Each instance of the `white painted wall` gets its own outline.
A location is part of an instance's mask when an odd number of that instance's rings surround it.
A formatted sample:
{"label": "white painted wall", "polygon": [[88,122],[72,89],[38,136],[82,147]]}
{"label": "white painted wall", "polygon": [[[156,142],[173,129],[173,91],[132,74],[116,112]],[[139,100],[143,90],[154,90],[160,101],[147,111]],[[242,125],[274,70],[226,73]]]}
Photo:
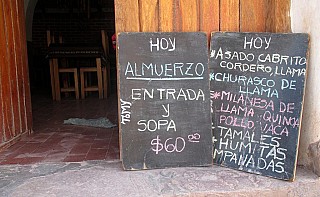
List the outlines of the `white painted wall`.
{"label": "white painted wall", "polygon": [[298,160],[299,164],[308,166],[311,158],[308,157],[308,148],[311,143],[319,142],[320,138],[320,0],[291,0],[291,15],[292,31],[295,33],[301,32],[310,34],[310,59],[307,72],[307,82],[304,107],[303,119],[301,133],[299,154],[299,158]]}

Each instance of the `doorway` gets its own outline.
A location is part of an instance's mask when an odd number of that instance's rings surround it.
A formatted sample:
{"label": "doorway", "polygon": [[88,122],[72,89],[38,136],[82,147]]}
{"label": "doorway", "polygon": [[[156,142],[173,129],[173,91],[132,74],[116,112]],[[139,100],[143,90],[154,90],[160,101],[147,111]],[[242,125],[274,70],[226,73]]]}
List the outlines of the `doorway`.
{"label": "doorway", "polygon": [[[109,0],[99,0],[95,1],[83,0],[38,0],[34,11],[32,29],[32,41],[28,41],[28,58],[33,120],[33,135],[22,137],[22,139],[6,150],[0,153],[0,164],[29,164],[37,162],[78,162],[88,160],[115,160],[119,159],[119,146],[117,120],[117,100],[115,52],[112,45],[111,38],[115,31],[114,2]],[[101,29],[105,30],[109,41],[109,46],[108,61],[110,61],[110,79],[111,84],[109,98],[99,99],[98,94],[94,92],[87,94],[85,99],[76,100],[73,93],[61,94],[61,101],[57,102],[52,100],[50,78],[49,60],[46,57],[48,51],[46,32],[49,30],[56,33],[56,35],[62,35],[65,43],[76,43],[80,42],[89,43],[99,43],[99,37]],[[76,118],[88,120],[98,120],[105,117],[115,125],[111,128],[105,128],[89,126],[73,125],[64,124],[63,122],[71,118]],[[92,64],[86,60],[75,61],[71,60],[68,64]],[[93,81],[97,80],[93,77]]]}

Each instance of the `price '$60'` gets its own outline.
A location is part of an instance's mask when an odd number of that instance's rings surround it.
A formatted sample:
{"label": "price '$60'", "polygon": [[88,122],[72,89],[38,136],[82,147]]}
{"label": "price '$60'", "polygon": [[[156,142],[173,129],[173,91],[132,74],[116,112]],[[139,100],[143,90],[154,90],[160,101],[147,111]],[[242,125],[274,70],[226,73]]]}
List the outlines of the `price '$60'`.
{"label": "price '$60'", "polygon": [[[168,138],[163,142],[160,138],[158,134],[156,138],[151,140],[151,143],[150,143],[152,147],[151,149],[157,154],[159,154],[159,152],[164,151],[168,153],[178,152],[178,153],[182,152],[185,148],[186,144],[186,140],[185,139],[181,137],[172,138]],[[189,135],[188,136],[188,142],[194,143],[198,143],[200,139],[200,134],[196,133]]]}

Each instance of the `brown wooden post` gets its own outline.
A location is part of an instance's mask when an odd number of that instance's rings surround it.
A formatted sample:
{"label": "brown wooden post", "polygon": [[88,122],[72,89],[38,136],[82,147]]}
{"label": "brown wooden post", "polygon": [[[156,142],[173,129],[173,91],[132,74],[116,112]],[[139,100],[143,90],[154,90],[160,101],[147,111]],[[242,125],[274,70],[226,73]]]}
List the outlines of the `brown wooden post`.
{"label": "brown wooden post", "polygon": [[224,0],[220,1],[220,31],[240,31],[240,18],[239,14],[240,10],[240,0]]}
{"label": "brown wooden post", "polygon": [[140,3],[139,7],[140,11],[140,31],[145,32],[158,31],[159,27],[158,22],[159,14],[158,10],[159,7],[158,0],[152,0],[154,1],[146,0],[141,0],[139,1]]}
{"label": "brown wooden post", "polygon": [[198,0],[180,0],[180,7],[179,7],[181,15],[181,30],[184,32],[193,32],[201,30],[200,29],[199,16],[199,4]]}
{"label": "brown wooden post", "polygon": [[218,0],[203,0],[201,1],[200,2],[200,31],[203,31],[207,33],[208,40],[209,42],[210,38],[211,32],[218,31],[219,31],[220,19],[219,21],[220,15],[219,16],[220,1]]}
{"label": "brown wooden post", "polygon": [[33,122],[32,119],[31,94],[30,89],[29,77],[28,60],[27,53],[27,49],[26,44],[27,46],[26,36],[26,32],[24,6],[24,0],[16,0],[18,5],[17,7],[18,17],[20,29],[20,40],[22,52],[21,55],[23,62],[21,66],[22,68],[22,73],[23,81],[22,79],[23,97],[23,105],[25,110],[24,113],[24,117],[26,125],[26,132],[31,133],[33,132],[32,129]]}
{"label": "brown wooden post", "polygon": [[0,148],[5,146],[21,136],[21,135],[32,131],[32,123],[31,102],[27,62],[27,52],[26,47],[24,11],[23,0],[14,0],[10,1],[0,0],[0,78],[0,106],[1,110],[0,121]]}
{"label": "brown wooden post", "polygon": [[240,10],[240,31],[243,32],[265,32],[266,30],[266,9],[267,5],[266,4],[266,0],[258,0],[260,1],[254,0],[244,0],[246,1],[241,1]]}
{"label": "brown wooden post", "polygon": [[123,32],[127,31],[138,32],[140,31],[139,14],[139,1],[137,0],[115,0],[115,12],[116,28],[116,32]]}
{"label": "brown wooden post", "polygon": [[159,31],[164,32],[170,32],[174,31],[174,0],[160,0],[159,5]]}
{"label": "brown wooden post", "polygon": [[3,10],[3,15],[5,23],[3,24],[5,32],[5,43],[7,43],[6,47],[6,64],[3,65],[3,73],[2,71],[3,77],[2,84],[4,92],[3,96],[4,102],[4,107],[3,109],[5,114],[8,119],[5,126],[8,128],[5,134],[8,140],[12,139],[15,135],[15,121],[17,120],[15,116],[15,108],[12,106],[17,102],[15,96],[14,83],[15,81],[13,72],[12,67],[15,66],[14,57],[13,44],[14,44],[12,36],[13,32],[12,21],[10,6],[10,1],[6,1],[2,0]]}
{"label": "brown wooden post", "polygon": [[6,86],[5,79],[6,73],[5,75],[6,70],[5,66],[7,63],[7,56],[6,39],[4,25],[5,27],[5,22],[3,12],[2,13],[3,8],[3,4],[2,0],[0,0],[0,51],[0,106],[1,110],[0,117],[0,144],[1,144],[11,137],[7,136],[7,134],[8,129],[7,126],[8,119],[6,111],[6,98],[5,100],[6,95],[6,91],[7,87]]}
{"label": "brown wooden post", "polygon": [[21,26],[21,20],[19,20],[20,11],[19,2],[18,0],[14,0],[15,1],[12,1],[13,5],[14,6],[12,7],[17,9],[13,9],[13,18],[17,18],[16,23],[15,33],[16,37],[15,36],[16,53],[22,55],[17,55],[17,63],[16,70],[17,74],[18,90],[18,95],[19,101],[18,105],[19,109],[20,125],[20,132],[24,132],[27,131],[26,118],[25,119],[26,113],[26,108],[24,104],[24,93],[25,95],[24,86],[24,80],[23,82],[24,76],[24,67],[21,65],[24,65],[23,53],[27,51],[24,51],[26,46],[21,39],[22,35]]}
{"label": "brown wooden post", "polygon": [[267,4],[266,8],[267,12],[266,21],[266,31],[273,32],[280,32],[278,33],[285,32],[291,32],[291,26],[290,9],[291,1],[289,0],[266,0]]}

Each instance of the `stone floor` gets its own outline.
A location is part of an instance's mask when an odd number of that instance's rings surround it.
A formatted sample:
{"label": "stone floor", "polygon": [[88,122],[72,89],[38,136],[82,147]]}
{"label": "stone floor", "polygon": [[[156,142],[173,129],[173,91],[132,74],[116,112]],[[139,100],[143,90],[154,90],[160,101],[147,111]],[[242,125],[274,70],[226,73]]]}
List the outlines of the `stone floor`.
{"label": "stone floor", "polygon": [[320,179],[314,174],[302,168],[298,168],[296,180],[292,182],[283,181],[230,169],[216,166],[210,167],[197,167],[181,168],[159,169],[139,171],[123,171],[120,161],[85,161],[83,162],[77,162],[41,163],[30,165],[4,165],[0,166],[0,196],[19,197],[36,197],[49,196],[80,197],[84,196],[89,197],[93,196],[132,197],[172,196],[205,197],[213,196],[224,197],[270,197],[315,197],[319,196],[320,190]]}
{"label": "stone floor", "polygon": [[77,162],[89,160],[114,160],[119,159],[119,142],[118,127],[108,129],[80,126],[64,125],[63,120],[71,118],[82,118],[93,119],[101,117],[106,117],[115,124],[117,124],[117,102],[116,95],[112,95],[107,99],[100,100],[94,95],[90,96],[84,100],[76,100],[71,96],[67,98],[63,98],[61,102],[53,102],[48,94],[36,94],[32,95],[33,122],[34,126],[33,129],[34,133],[30,136],[26,136],[12,146],[0,153],[0,165],[11,164],[34,164],[40,162]]}

